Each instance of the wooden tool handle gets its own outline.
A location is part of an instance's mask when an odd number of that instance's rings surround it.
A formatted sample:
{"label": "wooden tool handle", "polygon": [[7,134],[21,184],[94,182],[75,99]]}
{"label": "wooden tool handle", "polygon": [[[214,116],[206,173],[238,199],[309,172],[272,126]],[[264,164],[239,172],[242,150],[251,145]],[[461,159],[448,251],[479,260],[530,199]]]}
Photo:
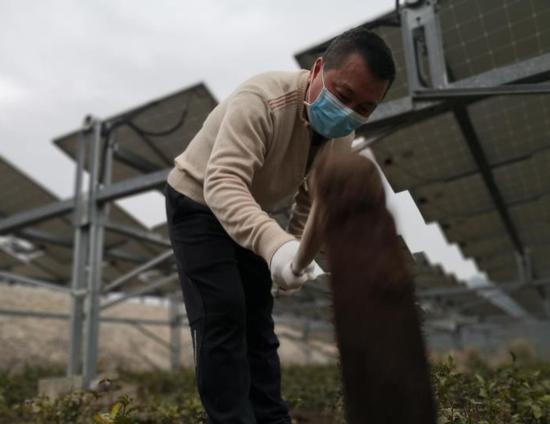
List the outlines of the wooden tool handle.
{"label": "wooden tool handle", "polygon": [[300,274],[314,259],[321,247],[322,241],[321,239],[320,222],[317,204],[314,200],[310,212],[304,228],[298,251],[292,265],[292,271],[296,274]]}

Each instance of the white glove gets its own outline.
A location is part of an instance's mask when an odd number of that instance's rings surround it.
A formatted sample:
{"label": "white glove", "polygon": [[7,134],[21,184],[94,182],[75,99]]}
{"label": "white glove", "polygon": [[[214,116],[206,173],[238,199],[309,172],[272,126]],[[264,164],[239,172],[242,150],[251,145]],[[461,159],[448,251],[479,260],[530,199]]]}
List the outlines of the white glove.
{"label": "white glove", "polygon": [[278,248],[273,255],[270,265],[271,275],[273,282],[283,290],[299,289],[304,283],[310,279],[308,273],[304,272],[298,275],[293,272],[291,268],[292,263],[299,249],[299,242],[296,240],[290,240]]}
{"label": "white glove", "polygon": [[[307,274],[307,278],[306,283],[314,281],[321,277],[326,277],[324,276],[330,275],[330,272],[325,272],[319,265],[315,260],[312,263],[308,265],[304,271],[304,274]],[[296,289],[292,289],[286,290],[281,287],[276,287],[272,294],[275,298],[283,296],[285,297],[290,296],[300,291],[302,287],[301,286]]]}
{"label": "white glove", "polygon": [[[315,261],[306,268],[307,274],[307,282],[315,281],[317,278],[328,275]],[[286,297],[294,295],[297,292],[301,290],[301,285],[299,288],[291,289],[284,289],[278,286],[272,289],[272,294],[275,299],[282,296]]]}
{"label": "white glove", "polygon": [[297,292],[307,282],[315,280],[321,276],[329,275],[314,261],[301,271],[299,275],[292,271],[292,263],[297,253],[300,244],[295,240],[291,240],[280,247],[275,253],[272,258],[270,267],[272,280],[278,286],[273,292],[274,298],[280,295],[289,296]]}

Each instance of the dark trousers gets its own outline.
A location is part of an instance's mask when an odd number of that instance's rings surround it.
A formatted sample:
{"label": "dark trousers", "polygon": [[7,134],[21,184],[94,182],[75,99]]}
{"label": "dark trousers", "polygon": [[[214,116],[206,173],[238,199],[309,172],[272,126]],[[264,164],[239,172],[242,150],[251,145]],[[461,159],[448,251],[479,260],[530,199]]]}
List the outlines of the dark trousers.
{"label": "dark trousers", "polygon": [[167,219],[170,237],[175,256],[193,341],[198,391],[211,424],[249,423],[268,424],[290,423],[287,405],[281,398],[279,358],[277,352],[279,342],[275,334],[272,316],[273,302],[270,273],[264,260],[249,250],[242,248],[230,238],[208,207],[202,205],[179,193],[167,184],[165,190]]}

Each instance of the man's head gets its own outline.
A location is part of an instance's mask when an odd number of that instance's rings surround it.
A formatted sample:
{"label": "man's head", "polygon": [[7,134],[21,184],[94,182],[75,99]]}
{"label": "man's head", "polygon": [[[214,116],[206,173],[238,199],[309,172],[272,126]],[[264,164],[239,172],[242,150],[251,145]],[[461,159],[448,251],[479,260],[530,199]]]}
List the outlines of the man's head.
{"label": "man's head", "polygon": [[[311,115],[311,104],[317,100],[324,87],[344,106],[355,112],[356,121],[367,118],[384,98],[395,77],[395,66],[390,49],[382,39],[377,35],[363,27],[356,27],[340,35],[331,42],[324,55],[316,60],[311,70],[310,84],[306,98],[306,102],[310,103],[308,114]],[[331,119],[326,116],[325,121]],[[311,122],[315,129],[315,122]]]}

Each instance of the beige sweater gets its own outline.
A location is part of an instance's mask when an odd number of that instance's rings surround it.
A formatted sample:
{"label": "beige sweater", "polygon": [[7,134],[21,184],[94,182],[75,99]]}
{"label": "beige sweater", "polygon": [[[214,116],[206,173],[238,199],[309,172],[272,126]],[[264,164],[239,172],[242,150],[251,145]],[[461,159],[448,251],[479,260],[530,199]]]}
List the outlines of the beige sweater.
{"label": "beige sweater", "polygon": [[[212,111],[185,151],[175,158],[175,168],[169,173],[168,182],[174,189],[196,201],[209,207],[227,232],[237,243],[261,256],[269,263],[274,252],[284,243],[296,237],[300,238],[310,207],[310,201],[307,189],[306,165],[311,144],[312,133],[306,118],[304,99],[309,71],[303,70],[292,72],[272,72],[261,74],[247,81]],[[290,200],[295,196],[288,232],[282,229],[276,221],[269,216],[267,212]],[[350,148],[353,134],[344,138],[331,140],[332,148]]]}

